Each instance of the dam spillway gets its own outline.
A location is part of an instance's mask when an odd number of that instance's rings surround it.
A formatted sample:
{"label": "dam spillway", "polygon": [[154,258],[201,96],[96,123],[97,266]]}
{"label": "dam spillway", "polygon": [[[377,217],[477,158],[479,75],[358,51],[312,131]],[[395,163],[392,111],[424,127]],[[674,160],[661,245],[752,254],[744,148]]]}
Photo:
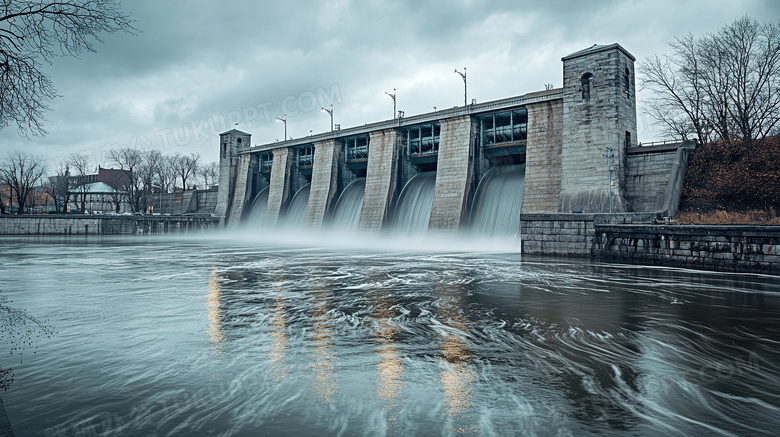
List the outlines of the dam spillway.
{"label": "dam spillway", "polygon": [[[658,211],[668,179],[662,176],[675,151],[637,151],[636,100],[633,56],[618,44],[589,47],[563,57],[563,86],[494,101],[478,103],[328,132],[294,140],[252,145],[251,134],[234,129],[220,135],[220,177],[216,213],[226,226],[254,222],[267,231],[279,227],[317,229],[325,227],[343,230],[421,232],[456,232],[464,230],[500,237],[515,235],[521,214],[589,213]],[[655,156],[662,156],[663,166],[649,170],[645,162],[655,162]],[[605,157],[605,150],[615,151],[611,163]],[[612,180],[606,176],[611,165]],[[263,200],[266,214],[260,214]],[[403,191],[417,189],[415,195]]]}

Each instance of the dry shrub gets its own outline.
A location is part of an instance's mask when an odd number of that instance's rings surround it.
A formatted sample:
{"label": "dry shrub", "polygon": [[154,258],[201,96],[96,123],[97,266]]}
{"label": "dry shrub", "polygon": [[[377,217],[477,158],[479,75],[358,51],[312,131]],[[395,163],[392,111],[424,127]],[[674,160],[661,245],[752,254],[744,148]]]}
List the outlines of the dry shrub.
{"label": "dry shrub", "polygon": [[769,210],[753,210],[745,212],[736,212],[720,210],[706,212],[702,213],[687,211],[678,213],[674,220],[680,223],[703,224],[765,224],[780,225],[780,217],[776,214],[775,210],[770,208]]}
{"label": "dry shrub", "polygon": [[691,222],[699,222],[705,218],[712,223],[768,223],[777,218],[775,212],[780,210],[780,138],[773,137],[760,141],[754,141],[750,147],[741,142],[729,143],[718,142],[700,146],[693,154],[686,175],[678,220],[682,221],[682,217]]}

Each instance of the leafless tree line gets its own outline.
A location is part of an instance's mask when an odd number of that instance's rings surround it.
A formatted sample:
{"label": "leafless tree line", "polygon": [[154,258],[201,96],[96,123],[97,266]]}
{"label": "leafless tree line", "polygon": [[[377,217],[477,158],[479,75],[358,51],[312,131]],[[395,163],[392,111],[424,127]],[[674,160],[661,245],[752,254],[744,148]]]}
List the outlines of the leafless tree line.
{"label": "leafless tree line", "polygon": [[[103,181],[113,189],[105,193],[116,212],[120,212],[121,204],[129,205],[132,212],[144,212],[152,203],[152,196],[193,189],[200,187],[207,188],[217,183],[219,168],[216,162],[203,163],[199,154],[193,153],[186,155],[178,153],[166,156],[157,150],[143,150],[131,148],[109,150],[108,157],[109,164],[120,171],[107,172],[109,180]],[[65,212],[69,203],[73,201],[81,212],[87,210],[87,200],[90,190],[88,185],[89,177],[98,171],[98,166],[88,154],[72,153],[56,165],[56,174],[46,177],[48,168],[46,159],[42,156],[20,151],[13,151],[0,158],[0,213],[6,213],[6,205],[16,205],[19,214],[23,214],[35,201],[36,188],[51,199],[57,212]]]}
{"label": "leafless tree line", "polygon": [[112,165],[123,171],[124,178],[121,188],[126,200],[133,212],[141,212],[151,205],[153,193],[167,193],[174,192],[178,189],[185,190],[197,188],[197,177],[201,178],[206,186],[214,184],[218,173],[218,167],[215,162],[200,166],[200,155],[196,153],[186,155],[178,153],[171,155],[165,155],[157,150],[142,150],[128,147],[109,151],[108,158]]}
{"label": "leafless tree line", "polygon": [[729,143],[742,142],[751,150],[753,142],[778,133],[780,116],[780,23],[762,23],[744,16],[714,33],[697,38],[690,34],[671,42],[672,54],[652,57],[639,65],[642,87],[654,92],[645,109],[646,113],[665,129],[664,133],[685,139],[697,138],[702,144],[719,140]]}

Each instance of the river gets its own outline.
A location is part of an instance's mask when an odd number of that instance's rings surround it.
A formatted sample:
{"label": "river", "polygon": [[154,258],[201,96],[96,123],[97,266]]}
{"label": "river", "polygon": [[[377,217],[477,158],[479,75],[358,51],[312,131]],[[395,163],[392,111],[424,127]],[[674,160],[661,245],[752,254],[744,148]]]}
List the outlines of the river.
{"label": "river", "polygon": [[196,237],[10,238],[0,239],[0,289],[11,305],[54,327],[55,335],[36,337],[20,356],[3,350],[0,368],[14,367],[15,381],[1,396],[16,436],[58,436],[455,435],[505,436],[632,435],[779,435],[780,423],[780,282],[777,277],[610,264],[586,259],[520,256],[514,243],[496,247],[479,243],[385,239],[334,245],[322,240],[303,238],[291,244],[239,235],[214,234]]}

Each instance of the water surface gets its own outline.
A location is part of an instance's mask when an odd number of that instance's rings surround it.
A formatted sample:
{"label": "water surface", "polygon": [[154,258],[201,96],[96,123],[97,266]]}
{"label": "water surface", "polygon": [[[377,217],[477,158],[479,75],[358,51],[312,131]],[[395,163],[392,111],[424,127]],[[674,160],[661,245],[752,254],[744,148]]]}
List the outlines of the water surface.
{"label": "water surface", "polygon": [[26,350],[22,364],[15,355],[2,355],[1,367],[15,367],[15,383],[1,396],[17,436],[72,435],[124,436],[387,435],[665,435],[776,435],[780,429],[780,282],[776,277],[714,273],[608,264],[579,259],[522,257],[513,251],[474,251],[474,247],[437,249],[427,244],[376,242],[338,248],[311,248],[316,242],[284,247],[245,236],[233,239],[213,236],[198,238],[41,238],[0,240],[0,289],[19,307],[52,324],[58,332],[52,339],[38,339],[37,354]]}

